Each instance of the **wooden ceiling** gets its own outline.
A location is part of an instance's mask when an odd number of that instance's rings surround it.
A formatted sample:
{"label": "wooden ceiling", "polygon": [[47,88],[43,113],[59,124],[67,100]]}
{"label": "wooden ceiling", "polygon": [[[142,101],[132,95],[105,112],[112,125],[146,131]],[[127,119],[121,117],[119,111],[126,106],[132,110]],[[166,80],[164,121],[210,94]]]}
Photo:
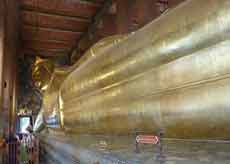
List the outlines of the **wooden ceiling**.
{"label": "wooden ceiling", "polygon": [[104,4],[104,0],[20,0],[21,31],[21,43],[23,54],[45,56],[47,57],[52,56],[65,55],[69,53],[78,42],[82,35],[86,32],[88,28],[91,24],[94,17],[98,11],[102,8]]}

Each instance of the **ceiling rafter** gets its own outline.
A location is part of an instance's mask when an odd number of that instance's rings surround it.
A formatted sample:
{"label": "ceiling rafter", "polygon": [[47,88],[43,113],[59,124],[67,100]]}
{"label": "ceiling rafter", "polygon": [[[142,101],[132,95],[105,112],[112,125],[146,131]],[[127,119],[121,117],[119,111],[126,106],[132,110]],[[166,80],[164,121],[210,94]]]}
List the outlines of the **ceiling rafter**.
{"label": "ceiling rafter", "polygon": [[22,28],[22,39],[25,40],[52,40],[61,41],[65,41],[69,43],[71,43],[75,42],[76,39],[80,37],[82,33],[80,32],[75,32],[53,29],[47,28],[35,27],[26,25],[25,27],[25,24]]}
{"label": "ceiling rafter", "polygon": [[69,58],[69,55],[73,48],[77,45],[78,41],[85,38],[89,36],[93,36],[96,29],[100,21],[102,16],[107,12],[109,8],[112,4],[112,0],[51,0],[53,1],[45,0],[20,0],[21,4],[20,9],[22,23],[21,30],[22,48],[27,52],[38,54],[40,51],[49,56],[52,56],[59,52],[66,53],[67,58]]}
{"label": "ceiling rafter", "polygon": [[31,40],[25,40],[27,41],[23,41],[23,47],[27,48],[31,48],[29,49],[34,48],[39,49],[39,48],[51,50],[64,49],[64,50],[72,48],[70,47],[72,46],[67,43],[63,42],[47,41]]}
{"label": "ceiling rafter", "polygon": [[48,13],[56,15],[69,16],[82,18],[89,19],[94,16],[96,12],[101,5],[93,3],[80,1],[78,0],[51,0],[53,1],[47,0],[21,0],[21,9],[25,10],[29,10],[36,11],[44,13]]}
{"label": "ceiling rafter", "polygon": [[47,14],[31,11],[22,10],[21,13],[22,24],[24,25],[28,25],[37,27],[38,26],[42,28],[51,28],[61,30],[69,31],[74,32],[78,32],[86,29],[91,21],[88,20],[74,17],[62,16]]}

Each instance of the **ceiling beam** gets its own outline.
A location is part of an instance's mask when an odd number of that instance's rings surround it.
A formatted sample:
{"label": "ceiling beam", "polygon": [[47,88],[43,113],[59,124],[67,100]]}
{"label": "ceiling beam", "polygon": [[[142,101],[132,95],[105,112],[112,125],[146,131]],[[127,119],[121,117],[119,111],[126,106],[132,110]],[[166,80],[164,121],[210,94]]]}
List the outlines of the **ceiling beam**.
{"label": "ceiling beam", "polygon": [[21,7],[22,9],[31,10],[48,13],[54,14],[58,14],[63,15],[75,17],[90,18],[94,16],[100,6],[101,5],[93,3],[87,2],[85,2],[77,0],[51,0],[53,1],[47,0],[21,0]]}
{"label": "ceiling beam", "polygon": [[22,49],[22,53],[25,55],[37,56],[44,57],[53,57],[57,56],[55,57],[62,56],[67,56],[65,55],[69,52],[67,51],[63,51],[57,50],[59,51],[55,50],[46,50],[42,49],[38,50],[32,49]]}
{"label": "ceiling beam", "polygon": [[22,40],[38,40],[45,41],[49,40],[62,41],[69,42],[67,43],[71,44],[75,43],[78,38],[80,38],[81,34],[81,32],[76,32],[60,30],[56,30],[47,28],[42,28],[25,25],[23,26],[22,27]]}
{"label": "ceiling beam", "polygon": [[23,41],[23,45],[22,46],[23,48],[34,49],[32,48],[36,49],[40,49],[55,50],[69,50],[71,47],[72,46],[64,42],[47,41],[31,40],[25,40],[27,41]]}
{"label": "ceiling beam", "polygon": [[90,22],[89,20],[79,18],[75,18],[66,16],[62,16],[47,14],[31,11],[22,10],[21,13],[21,18],[22,24],[27,25],[38,27],[54,29],[70,31],[74,32],[85,31],[87,28]]}

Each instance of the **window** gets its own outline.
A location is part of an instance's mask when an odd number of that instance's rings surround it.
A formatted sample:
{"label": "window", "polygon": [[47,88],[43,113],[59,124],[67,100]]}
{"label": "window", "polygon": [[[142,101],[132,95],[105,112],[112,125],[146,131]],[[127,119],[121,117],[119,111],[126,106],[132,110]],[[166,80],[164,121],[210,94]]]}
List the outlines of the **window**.
{"label": "window", "polygon": [[28,133],[26,129],[27,129],[27,128],[30,124],[30,117],[21,117],[20,120],[20,133]]}

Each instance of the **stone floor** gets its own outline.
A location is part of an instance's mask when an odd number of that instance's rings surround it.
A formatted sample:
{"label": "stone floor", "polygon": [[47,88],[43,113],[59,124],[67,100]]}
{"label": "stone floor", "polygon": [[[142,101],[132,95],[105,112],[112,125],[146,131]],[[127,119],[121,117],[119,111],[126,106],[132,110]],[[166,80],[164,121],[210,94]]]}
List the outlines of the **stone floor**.
{"label": "stone floor", "polygon": [[159,149],[153,146],[142,146],[140,151],[142,152],[140,154],[136,154],[131,151],[133,150],[124,150],[112,151],[109,153],[114,154],[115,154],[123,159],[136,159],[139,163],[144,164],[164,163],[165,164],[230,164],[230,144],[222,143],[217,143],[209,142],[211,143],[203,142],[173,141],[165,141],[163,145],[163,149],[160,156],[164,157],[163,158],[162,160],[157,160],[157,157],[159,157]]}
{"label": "stone floor", "polygon": [[[49,147],[47,153],[53,152],[54,156],[59,157],[65,159],[65,163],[75,163],[69,161],[74,161],[79,162],[79,160],[81,164],[230,164],[230,143],[223,141],[201,141],[179,140],[174,140],[164,139],[162,143],[162,151],[160,151],[159,146],[153,145],[139,145],[140,153],[135,153],[135,139],[128,137],[110,138],[112,137],[98,137],[84,136],[82,137],[69,137],[46,138],[46,142],[44,147]],[[68,155],[70,159],[68,162]]]}

